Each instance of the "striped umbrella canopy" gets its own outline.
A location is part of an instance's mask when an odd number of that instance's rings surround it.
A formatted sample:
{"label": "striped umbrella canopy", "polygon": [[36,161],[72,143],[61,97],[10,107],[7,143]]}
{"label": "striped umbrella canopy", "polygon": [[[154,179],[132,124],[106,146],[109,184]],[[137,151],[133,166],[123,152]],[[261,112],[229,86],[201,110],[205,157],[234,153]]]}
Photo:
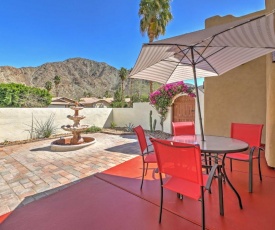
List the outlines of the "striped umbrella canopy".
{"label": "striped umbrella canopy", "polygon": [[130,78],[135,78],[158,82],[165,84],[190,79],[194,79],[197,98],[197,105],[198,109],[202,139],[204,140],[204,135],[198,94],[197,77],[206,77],[217,76],[243,64],[259,57],[275,51],[274,11],[271,13],[254,18],[238,20],[230,23],[212,27],[206,29],[161,40],[143,45],[139,56],[133,69],[130,74]]}

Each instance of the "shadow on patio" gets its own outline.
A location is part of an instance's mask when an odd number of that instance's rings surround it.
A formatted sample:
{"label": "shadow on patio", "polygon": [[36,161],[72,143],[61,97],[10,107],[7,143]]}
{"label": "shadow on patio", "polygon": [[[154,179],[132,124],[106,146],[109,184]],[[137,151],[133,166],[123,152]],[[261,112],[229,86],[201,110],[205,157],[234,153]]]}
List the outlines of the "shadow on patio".
{"label": "shadow on patio", "polygon": [[[159,202],[160,193],[158,175],[153,173],[154,164],[149,170],[141,192],[139,188],[141,172],[141,158],[137,157],[124,163],[85,179],[78,183],[39,200],[18,208],[8,215],[2,217],[1,230],[14,229],[23,230],[36,229],[40,230],[47,229],[120,229],[185,229],[193,230],[200,229],[201,217],[200,203],[187,198],[179,200],[175,193],[165,190],[164,195],[164,207],[162,224],[158,224]],[[234,162],[234,170],[231,174],[227,168],[228,175],[242,197],[244,209],[239,208],[237,199],[228,185],[224,183],[224,199],[225,215],[220,217],[219,212],[217,181],[213,180],[212,194],[205,193],[206,203],[206,229],[247,229],[252,230],[265,229],[274,229],[275,221],[274,217],[275,189],[275,171],[267,167],[264,159],[262,160],[263,178],[262,184],[259,180],[256,167],[255,166],[254,190],[252,194],[248,193],[248,183],[247,164],[240,162]]]}

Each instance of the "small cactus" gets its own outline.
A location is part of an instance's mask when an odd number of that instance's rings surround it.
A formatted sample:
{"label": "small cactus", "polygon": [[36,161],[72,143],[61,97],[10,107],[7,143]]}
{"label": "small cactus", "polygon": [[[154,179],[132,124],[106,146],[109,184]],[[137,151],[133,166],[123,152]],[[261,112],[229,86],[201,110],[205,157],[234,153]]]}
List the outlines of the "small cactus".
{"label": "small cactus", "polygon": [[150,110],[149,120],[150,124],[150,131],[152,132],[153,131],[152,120],[152,110]]}
{"label": "small cactus", "polygon": [[157,121],[158,120],[154,119],[153,130],[154,132],[156,129],[156,125]]}

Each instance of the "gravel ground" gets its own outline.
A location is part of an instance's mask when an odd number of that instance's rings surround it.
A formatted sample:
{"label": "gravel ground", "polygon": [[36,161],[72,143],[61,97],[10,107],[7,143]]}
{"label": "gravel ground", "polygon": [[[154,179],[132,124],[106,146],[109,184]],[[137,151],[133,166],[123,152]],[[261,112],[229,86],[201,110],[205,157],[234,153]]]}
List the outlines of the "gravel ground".
{"label": "gravel ground", "polygon": [[[126,128],[116,127],[118,128],[110,129],[102,129],[102,132],[105,133],[113,134],[118,135],[135,135],[135,133],[134,132],[130,132],[125,129]],[[170,137],[171,135],[171,134],[163,132],[159,130],[152,132],[148,131],[150,130],[145,130],[146,135],[151,136],[155,138],[166,139]]]}

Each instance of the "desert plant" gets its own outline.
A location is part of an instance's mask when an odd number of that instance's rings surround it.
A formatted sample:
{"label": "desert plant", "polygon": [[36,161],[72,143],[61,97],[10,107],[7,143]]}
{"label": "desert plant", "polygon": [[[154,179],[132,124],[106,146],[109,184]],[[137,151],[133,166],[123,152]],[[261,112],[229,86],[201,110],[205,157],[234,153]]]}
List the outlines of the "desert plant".
{"label": "desert plant", "polygon": [[85,131],[85,133],[93,133],[100,132],[102,129],[101,128],[94,125],[92,126]]}
{"label": "desert plant", "polygon": [[151,133],[153,131],[152,120],[152,110],[150,110],[149,117],[150,129]]}
{"label": "desert plant", "polygon": [[111,128],[114,129],[117,125],[115,122],[111,122]]}
{"label": "desert plant", "polygon": [[32,139],[47,138],[56,133],[57,128],[58,127],[54,126],[54,114],[51,114],[49,118],[44,122],[42,121],[38,121],[32,114],[32,121],[31,128],[30,130],[26,130],[30,133],[30,138]]}
{"label": "desert plant", "polygon": [[149,119],[150,127],[150,131],[153,132],[154,132],[156,128],[156,124],[157,120],[155,118],[154,120],[154,124],[152,121],[152,110],[150,110]]}
{"label": "desert plant", "polygon": [[133,132],[134,124],[133,124],[130,122],[129,124],[125,124],[125,130],[128,132]]}
{"label": "desert plant", "polygon": [[154,120],[153,127],[153,131],[157,130],[156,129],[156,124],[157,120],[155,118]]}

